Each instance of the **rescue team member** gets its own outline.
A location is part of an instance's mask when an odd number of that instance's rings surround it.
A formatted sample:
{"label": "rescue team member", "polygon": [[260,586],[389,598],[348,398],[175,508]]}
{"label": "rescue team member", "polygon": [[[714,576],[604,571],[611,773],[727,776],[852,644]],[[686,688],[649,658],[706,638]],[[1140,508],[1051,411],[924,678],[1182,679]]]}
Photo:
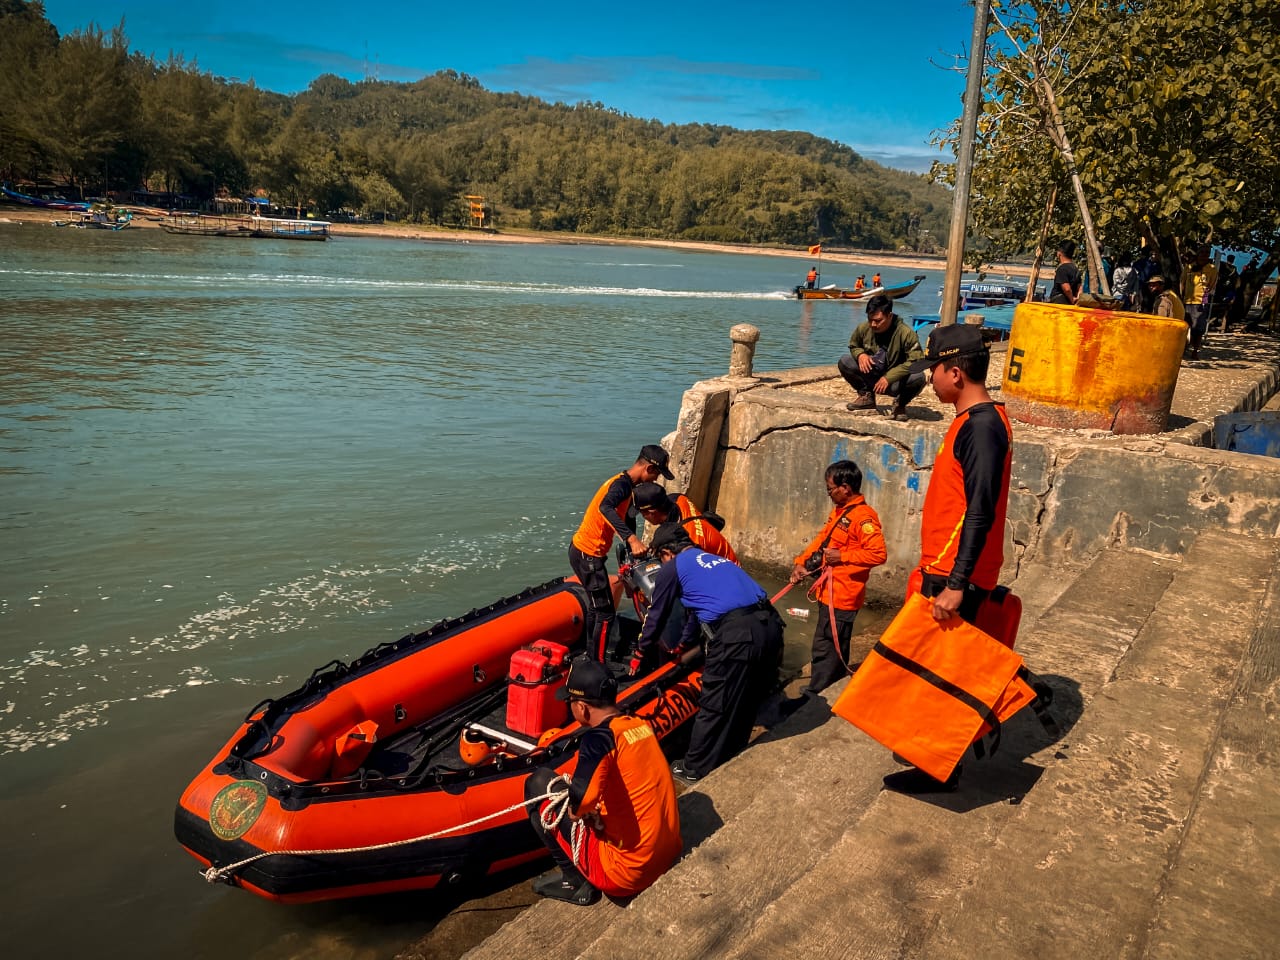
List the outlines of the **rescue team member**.
{"label": "rescue team member", "polygon": [[[915,371],[931,370],[933,389],[941,402],[954,405],[956,413],[937,454],[922,509],[921,532],[921,593],[933,599],[932,610],[935,620],[944,621],[956,615],[973,624],[980,607],[997,583],[1003,560],[1004,534],[1012,456],[1012,429],[1003,405],[993,402],[985,386],[990,354],[977,327],[960,324],[937,327],[931,336],[926,357],[912,365]],[[886,777],[886,785],[903,792],[917,793],[956,789],[961,771],[960,764],[944,784],[915,769]]]}
{"label": "rescue team member", "polygon": [[736,554],[727,540],[720,532],[723,522],[718,518],[708,518],[682,493],[670,494],[657,484],[648,482],[636,485],[633,500],[636,508],[649,526],[656,527],[668,522],[682,523],[694,545],[738,563]]}
{"label": "rescue team member", "polygon": [[881,278],[881,274],[878,272],[874,274],[871,283],[873,287],[880,287],[882,284]]}
{"label": "rescue team member", "polygon": [[685,758],[672,765],[672,773],[689,784],[700,779],[747,746],[757,710],[777,687],[782,654],[783,624],[764,591],[739,565],[725,558],[694,547],[682,523],[664,523],[657,530],[649,547],[663,564],[654,577],[653,597],[637,643],[637,654],[630,664],[635,673],[648,647],[661,637],[678,600],[687,612],[679,646],[692,646],[700,628],[707,638],[700,699]]}
{"label": "rescue team member", "polygon": [[[847,667],[853,626],[858,612],[863,605],[870,570],[886,562],[887,552],[879,516],[861,495],[862,472],[852,460],[840,460],[829,465],[825,472],[826,490],[834,506],[822,529],[795,559],[790,582],[795,583],[819,571],[830,571],[830,577],[822,581],[816,599],[821,604],[812,640],[810,682],[800,693],[817,694],[851,672]],[[832,636],[831,607],[834,611],[836,638]]]}
{"label": "rescue team member", "polygon": [[814,289],[818,278],[818,273],[816,267],[811,266],[806,277],[806,287],[809,289]]}
{"label": "rescue team member", "polygon": [[[613,897],[629,897],[645,889],[670,867],[683,849],[674,783],[658,740],[646,720],[622,714],[616,705],[617,683],[604,664],[584,658],[573,661],[564,687],[557,691],[557,698],[568,701],[573,719],[585,727],[569,789],[570,809],[555,831],[547,834],[540,822],[540,810],[530,808],[531,821],[559,867],[534,881],[533,890],[541,896],[586,906],[598,901],[601,891]],[[542,767],[526,778],[525,799],[543,795],[556,775],[554,768]],[[577,863],[572,858],[572,821],[590,820]]]}
{"label": "rescue team member", "polygon": [[669,480],[674,478],[668,464],[670,456],[661,446],[650,444],[642,448],[634,464],[626,471],[606,481],[595,493],[575,534],[568,552],[570,566],[587,592],[588,604],[585,626],[588,656],[604,660],[606,642],[615,611],[606,563],[606,559],[615,534],[624,541],[633,555],[643,555],[648,551],[627,519],[635,484],[646,481],[651,482],[662,476]]}

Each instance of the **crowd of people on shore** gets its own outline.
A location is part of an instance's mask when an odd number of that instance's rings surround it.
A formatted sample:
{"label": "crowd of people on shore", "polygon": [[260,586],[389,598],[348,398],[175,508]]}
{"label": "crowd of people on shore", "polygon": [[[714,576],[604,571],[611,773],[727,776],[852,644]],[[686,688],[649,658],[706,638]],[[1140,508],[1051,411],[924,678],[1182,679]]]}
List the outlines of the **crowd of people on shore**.
{"label": "crowd of people on shore", "polygon": [[[1262,284],[1264,265],[1256,254],[1238,268],[1236,254],[1228,254],[1215,260],[1208,244],[1192,246],[1185,256],[1176,281],[1164,275],[1159,251],[1153,246],[1136,254],[1122,253],[1116,257],[1114,265],[1104,256],[1102,266],[1109,277],[1111,294],[1118,302],[1116,309],[1160,316],[1187,322],[1189,330],[1189,357],[1198,360],[1204,336],[1212,320],[1220,321],[1223,332],[1232,324],[1245,324],[1249,308],[1248,295]],[[1076,246],[1072,240],[1063,240],[1056,248],[1057,264],[1048,299],[1053,303],[1072,305],[1079,302],[1082,292],[1089,292],[1089,282],[1074,261]]]}
{"label": "crowd of people on shore", "polygon": [[[600,484],[569,547],[569,562],[587,593],[586,654],[573,662],[558,697],[568,701],[573,719],[586,728],[567,790],[567,816],[548,828],[549,798],[530,808],[530,818],[557,866],[534,882],[534,891],[545,897],[587,906],[603,894],[627,898],[646,888],[678,858],[682,848],[674,782],[695,783],[747,747],[759,709],[780,693],[784,623],[765,590],[739,564],[716,515],[702,512],[685,494],[668,492],[656,480],[674,480],[666,449],[646,444],[630,467]],[[940,448],[923,506],[920,561],[908,589],[929,599],[932,619],[942,623],[956,616],[972,624],[995,584],[1003,561],[1003,527],[1009,487],[1013,435],[1007,415],[985,390],[990,355],[978,329],[964,325],[939,328],[922,351],[917,340],[901,375],[888,380],[882,359],[866,369],[855,362],[847,372],[874,393],[889,393],[903,405],[929,378],[939,400],[957,412]],[[861,493],[863,473],[854,461],[842,459],[825,466],[823,478],[832,509],[815,537],[796,555],[787,588],[813,577],[810,595],[823,609],[813,632],[808,683],[793,700],[778,701],[785,714],[852,673],[850,641],[870,572],[888,559],[881,519]],[[616,706],[620,681],[642,675],[663,660],[682,660],[701,647],[701,689],[684,756],[669,764],[658,739],[645,721],[625,714]],[[628,662],[613,640],[615,615],[605,560],[615,539],[625,544],[632,558],[657,559],[648,604]],[[910,794],[956,790],[961,771],[959,765],[945,782],[915,768],[886,776],[885,787]],[[886,297],[874,297],[867,307],[872,341],[900,323]],[[531,804],[545,796],[556,775],[549,767],[530,774],[524,793]],[[654,532],[647,545],[636,533],[640,515]]]}

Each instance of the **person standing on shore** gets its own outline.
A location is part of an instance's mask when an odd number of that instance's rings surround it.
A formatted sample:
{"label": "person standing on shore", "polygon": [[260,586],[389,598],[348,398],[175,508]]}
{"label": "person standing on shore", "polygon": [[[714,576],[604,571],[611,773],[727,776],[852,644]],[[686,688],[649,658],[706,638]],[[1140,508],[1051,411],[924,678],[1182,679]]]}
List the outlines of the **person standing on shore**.
{"label": "person standing on shore", "polygon": [[1054,275],[1049,303],[1072,305],[1077,304],[1082,281],[1081,273],[1073,260],[1076,245],[1070,240],[1064,240],[1058,245],[1056,253],[1058,265]]}
{"label": "person standing on shore", "polygon": [[1165,288],[1165,282],[1163,276],[1155,273],[1147,282],[1148,289],[1152,304],[1150,312],[1155,315],[1185,322],[1185,308],[1178,296],[1173,292]]}
{"label": "person standing on shore", "polygon": [[[930,371],[933,389],[941,402],[955,406],[956,415],[936,456],[921,514],[920,593],[932,601],[932,615],[939,623],[957,615],[974,624],[980,607],[997,584],[1004,556],[1004,534],[1012,459],[1012,428],[1003,406],[993,401],[985,386],[989,363],[989,350],[977,328],[965,325],[938,326],[931,336],[926,357],[912,365],[917,372]],[[891,775],[885,785],[906,794],[955,790],[962,770],[958,764],[949,780],[941,783],[918,769]]]}
{"label": "person standing on shore", "polygon": [[827,467],[824,476],[827,493],[834,505],[822,529],[795,559],[790,581],[794,584],[815,573],[819,575],[815,600],[821,605],[812,640],[810,681],[802,694],[817,694],[852,672],[849,663],[851,638],[855,619],[865,600],[866,585],[871,569],[886,562],[887,553],[879,516],[861,495],[862,471],[852,460],[838,460]]}
{"label": "person standing on shore", "polygon": [[646,481],[653,482],[660,476],[675,479],[669,468],[669,455],[660,445],[650,444],[642,448],[634,464],[624,472],[604,482],[595,493],[573,538],[568,553],[570,566],[587,593],[588,608],[584,624],[588,655],[603,662],[609,630],[616,613],[606,563],[608,553],[615,535],[627,544],[632,555],[643,556],[648,550],[636,534],[628,515],[635,484]]}
{"label": "person standing on shore", "polygon": [[1197,248],[1194,260],[1184,268],[1182,282],[1182,301],[1186,309],[1187,321],[1190,327],[1190,359],[1199,361],[1203,337],[1207,329],[1212,307],[1212,295],[1217,282],[1218,269],[1210,260],[1211,251],[1208,245],[1202,245]]}

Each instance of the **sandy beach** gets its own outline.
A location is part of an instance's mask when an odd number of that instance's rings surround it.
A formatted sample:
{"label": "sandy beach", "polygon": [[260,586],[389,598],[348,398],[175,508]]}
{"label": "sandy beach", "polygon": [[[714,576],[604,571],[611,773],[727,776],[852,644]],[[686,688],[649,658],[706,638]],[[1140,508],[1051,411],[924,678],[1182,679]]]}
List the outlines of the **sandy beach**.
{"label": "sandy beach", "polygon": [[[419,225],[334,223],[329,230],[333,238],[379,237],[418,240],[426,242],[517,244],[585,244],[680,249],[696,252],[716,252],[755,255],[786,256],[801,260],[814,260],[805,250],[778,247],[671,240],[654,240],[534,231],[511,231],[489,232],[476,230],[439,228]],[[937,271],[945,270],[945,256],[866,250],[823,249],[822,262]],[[0,205],[0,223],[47,223],[72,216],[66,212],[23,207],[14,205]],[[986,267],[987,275],[1030,276],[1029,266],[1022,264],[1000,264]],[[159,229],[160,223],[138,214],[129,228]]]}

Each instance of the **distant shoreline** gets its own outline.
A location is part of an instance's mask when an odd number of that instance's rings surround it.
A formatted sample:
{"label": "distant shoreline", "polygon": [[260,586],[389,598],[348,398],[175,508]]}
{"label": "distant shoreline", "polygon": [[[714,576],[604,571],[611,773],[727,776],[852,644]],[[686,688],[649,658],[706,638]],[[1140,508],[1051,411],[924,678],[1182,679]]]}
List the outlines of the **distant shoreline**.
{"label": "distant shoreline", "polygon": [[[436,242],[511,244],[569,244],[667,248],[698,252],[783,256],[806,261],[816,260],[805,251],[740,244],[598,236],[573,233],[551,233],[527,231],[489,233],[462,229],[458,230],[413,225],[333,223],[330,229],[331,237],[347,239],[366,237],[404,239]],[[945,270],[945,257],[910,253],[861,250],[824,252],[821,259],[824,264],[834,263],[938,271]],[[0,204],[0,221],[47,223],[68,217],[68,212]],[[986,274],[1029,277],[1030,267],[1020,264],[1002,264],[986,267]],[[140,217],[134,220],[131,228],[158,229],[159,223]]]}

